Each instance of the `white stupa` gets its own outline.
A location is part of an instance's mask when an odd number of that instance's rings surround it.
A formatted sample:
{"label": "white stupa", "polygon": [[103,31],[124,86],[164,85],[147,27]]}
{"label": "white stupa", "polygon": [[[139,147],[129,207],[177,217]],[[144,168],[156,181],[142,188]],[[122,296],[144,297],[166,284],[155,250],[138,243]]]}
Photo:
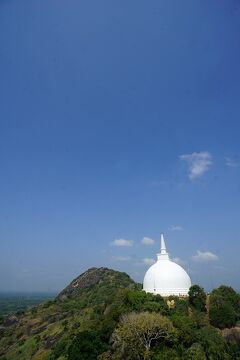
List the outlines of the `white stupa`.
{"label": "white stupa", "polygon": [[157,254],[157,259],[156,263],[151,266],[147,271],[144,278],[143,285],[143,290],[155,294],[159,294],[162,296],[168,296],[173,295],[180,296],[184,296],[188,295],[189,288],[191,287],[191,280],[189,276],[185,270],[181,266],[174,262],[170,260],[167,252],[163,234],[161,234],[161,247],[160,254]]}

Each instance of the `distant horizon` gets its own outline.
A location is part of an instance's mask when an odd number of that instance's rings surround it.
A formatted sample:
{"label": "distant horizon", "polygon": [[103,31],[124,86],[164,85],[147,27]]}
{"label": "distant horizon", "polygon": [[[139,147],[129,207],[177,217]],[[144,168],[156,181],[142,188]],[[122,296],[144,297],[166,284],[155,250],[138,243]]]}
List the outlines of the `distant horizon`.
{"label": "distant horizon", "polygon": [[[46,295],[49,295],[56,296],[67,286],[73,281],[76,276],[74,278],[70,279],[68,283],[62,288],[54,290],[44,290],[40,291],[36,290],[35,291],[27,290],[0,290],[0,296],[5,296],[9,295],[14,296],[14,295],[19,296],[23,295],[24,296]],[[193,283],[192,281],[192,285],[198,285],[202,287],[208,293],[212,291],[214,289],[222,285],[229,286],[231,286],[223,283],[218,285],[218,286],[210,288],[206,288],[200,284],[198,283]],[[134,279],[127,273],[135,282],[141,284],[142,286],[142,282],[139,282]],[[234,290],[240,293],[240,288],[235,288],[233,287]],[[120,271],[113,268],[108,268],[115,271]],[[88,269],[86,269],[80,274],[78,276],[88,270]],[[93,266],[89,268],[89,269],[95,267]]]}
{"label": "distant horizon", "polygon": [[55,295],[59,292],[58,291],[54,292],[42,291],[32,291],[26,290],[28,291],[21,290],[23,291],[17,290],[19,291],[11,290],[8,290],[4,291],[0,291],[0,296],[5,295],[19,295],[17,296],[24,295]]}

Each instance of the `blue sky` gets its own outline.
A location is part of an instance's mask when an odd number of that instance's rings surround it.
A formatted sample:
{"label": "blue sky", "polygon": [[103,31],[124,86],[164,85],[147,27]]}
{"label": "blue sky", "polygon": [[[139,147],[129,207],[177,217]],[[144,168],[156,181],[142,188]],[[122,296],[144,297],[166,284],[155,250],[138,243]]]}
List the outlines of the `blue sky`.
{"label": "blue sky", "polygon": [[65,1],[61,0],[23,1],[12,0],[0,2],[0,168],[0,290],[56,291],[62,288],[75,276],[92,266],[106,266],[128,272],[135,280],[140,281],[159,248],[160,231],[164,231],[169,253],[189,271],[193,280],[208,289],[223,283],[239,288],[240,190],[240,48],[239,44],[240,24],[240,2],[235,0],[134,1]]}

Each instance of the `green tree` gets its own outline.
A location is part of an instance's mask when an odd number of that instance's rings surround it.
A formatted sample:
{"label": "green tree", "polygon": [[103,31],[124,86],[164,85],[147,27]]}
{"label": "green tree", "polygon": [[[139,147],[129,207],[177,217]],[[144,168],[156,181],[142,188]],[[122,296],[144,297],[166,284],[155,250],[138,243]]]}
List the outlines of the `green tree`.
{"label": "green tree", "polygon": [[178,341],[186,347],[190,347],[193,343],[197,341],[197,327],[193,317],[188,316],[177,313],[176,313],[171,316],[171,319],[174,327],[176,328],[178,337]]}
{"label": "green tree", "polygon": [[209,302],[209,315],[210,323],[214,326],[222,329],[225,328],[229,328],[234,326],[239,318],[240,314],[240,296],[230,287],[221,285],[219,288],[213,290],[210,295]]}
{"label": "green tree", "polygon": [[212,360],[229,360],[227,343],[217,330],[213,327],[209,326],[206,326],[198,330],[197,339],[197,341],[203,348],[206,355],[207,359]]}
{"label": "green tree", "polygon": [[188,295],[189,295],[189,304],[199,311],[206,311],[206,294],[204,291],[204,289],[197,285],[194,285],[190,287]]}
{"label": "green tree", "polygon": [[233,327],[236,323],[236,314],[233,307],[230,303],[225,302],[221,298],[216,301],[210,305],[209,310],[209,316],[210,324],[221,329]]}
{"label": "green tree", "polygon": [[222,285],[218,288],[213,290],[211,294],[211,296],[215,296],[222,297],[223,299],[231,304],[237,312],[240,310],[240,295],[231,287],[223,285]]}
{"label": "green tree", "polygon": [[139,291],[135,290],[136,291],[128,291],[126,294],[125,300],[125,304],[129,311],[144,312],[144,311],[155,312],[159,312],[163,315],[167,315],[168,309],[164,300],[159,294],[155,295],[143,291]]}
{"label": "green tree", "polygon": [[112,337],[113,343],[113,347],[125,360],[132,359],[130,360],[139,359],[150,359],[150,350],[157,341],[171,340],[174,336],[174,327],[169,319],[157,313],[141,312],[143,313],[131,313],[123,316],[118,327],[114,332]]}
{"label": "green tree", "polygon": [[101,340],[99,335],[97,332],[91,331],[84,331],[77,334],[77,335],[74,339],[68,350],[68,356],[69,360],[96,360],[98,356],[102,353],[107,350],[107,345]]}
{"label": "green tree", "polygon": [[232,305],[233,308],[236,314],[237,318],[240,318],[240,294],[239,294],[232,288],[228,286],[221,285],[219,288],[213,290],[211,294],[210,295],[210,305],[213,303],[217,302],[220,299],[225,302]]}

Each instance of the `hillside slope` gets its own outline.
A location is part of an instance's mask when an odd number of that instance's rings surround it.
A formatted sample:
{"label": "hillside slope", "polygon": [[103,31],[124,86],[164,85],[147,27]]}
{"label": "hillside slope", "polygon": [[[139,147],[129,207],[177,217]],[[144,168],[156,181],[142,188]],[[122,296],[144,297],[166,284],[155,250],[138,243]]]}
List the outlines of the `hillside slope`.
{"label": "hillside slope", "polygon": [[96,320],[96,314],[100,315],[108,312],[111,307],[120,300],[122,292],[126,289],[133,289],[138,287],[133,280],[126,274],[106,268],[91,268],[76,278],[59,294],[55,300],[46,302],[37,306],[22,314],[6,318],[0,328],[0,359],[13,360],[44,360],[58,358],[58,356],[52,355],[52,349],[66,339],[72,338],[77,332],[87,330],[95,326]]}

